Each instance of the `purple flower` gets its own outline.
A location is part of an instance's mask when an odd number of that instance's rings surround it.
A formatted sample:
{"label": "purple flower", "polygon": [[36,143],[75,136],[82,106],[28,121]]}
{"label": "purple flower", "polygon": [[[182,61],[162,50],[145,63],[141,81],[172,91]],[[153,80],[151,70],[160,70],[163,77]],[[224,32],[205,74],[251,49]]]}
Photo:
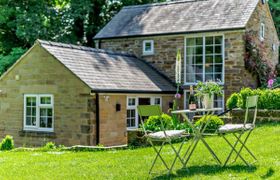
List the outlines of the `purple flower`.
{"label": "purple flower", "polygon": [[273,79],[269,79],[268,82],[268,88],[272,88],[274,83],[274,80]]}
{"label": "purple flower", "polygon": [[177,93],[176,93],[174,97],[177,99],[180,99],[181,98],[181,94]]}

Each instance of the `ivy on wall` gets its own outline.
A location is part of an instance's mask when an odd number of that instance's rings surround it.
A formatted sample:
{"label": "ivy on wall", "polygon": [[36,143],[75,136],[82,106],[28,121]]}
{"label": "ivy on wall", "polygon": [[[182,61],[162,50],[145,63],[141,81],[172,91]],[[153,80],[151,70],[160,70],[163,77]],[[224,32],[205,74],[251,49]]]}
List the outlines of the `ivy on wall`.
{"label": "ivy on wall", "polygon": [[254,34],[250,32],[245,35],[245,55],[244,59],[245,67],[249,72],[257,77],[258,82],[259,86],[266,87],[267,85],[268,80],[271,79],[275,78],[275,74],[273,71],[273,65],[266,59],[265,52],[264,44],[262,43],[258,43]]}

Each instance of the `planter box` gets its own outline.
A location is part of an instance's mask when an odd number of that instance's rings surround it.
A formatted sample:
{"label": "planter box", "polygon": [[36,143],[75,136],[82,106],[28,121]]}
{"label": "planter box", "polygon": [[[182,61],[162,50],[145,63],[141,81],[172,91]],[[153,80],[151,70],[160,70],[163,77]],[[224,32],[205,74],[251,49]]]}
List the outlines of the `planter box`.
{"label": "planter box", "polygon": [[[264,122],[275,121],[279,121],[280,123],[280,110],[271,110],[259,109],[257,114],[257,118],[256,122]],[[245,110],[237,109],[235,110],[233,110],[231,114],[232,118],[232,122],[237,123],[237,122],[241,123],[244,122],[245,112]],[[248,122],[252,122],[253,114],[253,110],[249,110],[249,117]]]}

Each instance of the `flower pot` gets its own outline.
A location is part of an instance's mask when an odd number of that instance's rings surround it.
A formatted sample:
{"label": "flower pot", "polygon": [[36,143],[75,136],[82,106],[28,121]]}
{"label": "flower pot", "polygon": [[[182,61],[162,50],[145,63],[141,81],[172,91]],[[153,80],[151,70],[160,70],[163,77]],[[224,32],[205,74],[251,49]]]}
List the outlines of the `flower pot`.
{"label": "flower pot", "polygon": [[202,100],[203,106],[203,108],[208,109],[212,109],[214,106],[214,95],[211,95],[211,96],[208,94],[204,94],[203,97],[203,102]]}

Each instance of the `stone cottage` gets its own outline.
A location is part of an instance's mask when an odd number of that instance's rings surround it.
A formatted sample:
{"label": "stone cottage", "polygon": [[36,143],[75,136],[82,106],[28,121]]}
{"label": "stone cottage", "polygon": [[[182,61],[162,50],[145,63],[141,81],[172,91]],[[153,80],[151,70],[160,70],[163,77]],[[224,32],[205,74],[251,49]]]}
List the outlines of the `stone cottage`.
{"label": "stone cottage", "polygon": [[183,53],[183,82],[184,97],[182,103],[187,109],[188,91],[190,85],[194,85],[199,81],[205,81],[209,80],[218,81],[224,88],[225,98],[215,97],[215,106],[224,108],[224,101],[232,93],[245,86],[257,87],[257,80],[245,69],[244,62],[245,45],[244,34],[251,32],[257,44],[263,44],[266,58],[275,66],[278,62],[278,51],[279,41],[267,2],[263,0],[186,0],[163,3],[125,7],[94,37],[97,49],[86,47],[38,40],[31,49],[16,62],[0,79],[0,137],[8,134],[14,136],[16,145],[41,145],[49,141],[68,146],[73,145],[93,145],[102,144],[106,146],[127,144],[127,131],[139,127],[139,122],[136,107],[143,104],[159,104],[165,113],[171,105],[176,89],[174,85],[176,49],[181,49]]}
{"label": "stone cottage", "polygon": [[165,112],[167,111],[176,89],[172,83],[165,76],[158,72],[145,62],[138,59],[133,55],[125,53],[118,53],[79,46],[38,40],[31,49],[16,62],[0,79],[0,136],[3,137],[8,134],[14,137],[16,145],[34,145],[38,146],[50,141],[68,146],[73,145],[95,145],[100,144],[108,146],[127,144],[127,126],[135,128],[138,123],[138,118],[135,117],[137,104],[157,104],[162,106]]}
{"label": "stone cottage", "polygon": [[251,33],[257,44],[263,44],[264,50],[265,58],[269,60],[274,68],[278,61],[278,52],[279,40],[270,11],[267,1],[263,0],[185,0],[145,5],[124,7],[95,37],[96,46],[103,49],[118,50],[126,51],[134,54],[138,57],[144,59],[172,80],[174,80],[175,60],[176,49],[181,49],[184,53],[183,78],[184,76],[184,92],[185,102],[187,102],[188,96],[189,85],[194,85],[199,81],[205,81],[209,80],[218,81],[224,86],[224,98],[215,98],[215,106],[224,107],[224,100],[233,92],[239,91],[243,87],[257,87],[257,82],[256,77],[252,76],[244,67],[245,44],[244,37],[246,33]]}

